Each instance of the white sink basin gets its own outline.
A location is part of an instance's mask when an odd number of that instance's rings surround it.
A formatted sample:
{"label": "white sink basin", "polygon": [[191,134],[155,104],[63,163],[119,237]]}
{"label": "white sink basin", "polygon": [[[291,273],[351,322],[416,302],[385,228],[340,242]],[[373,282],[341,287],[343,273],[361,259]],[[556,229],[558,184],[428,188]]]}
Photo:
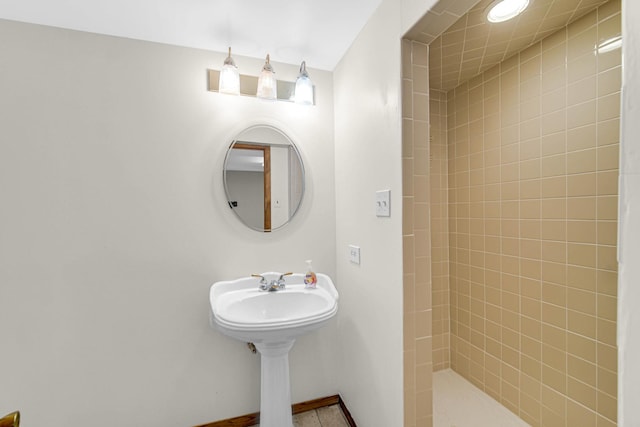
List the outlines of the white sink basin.
{"label": "white sink basin", "polygon": [[[257,343],[272,340],[293,338],[319,327],[336,314],[338,294],[332,281],[327,275],[317,274],[318,281],[316,289],[305,289],[303,273],[285,276],[286,288],[273,292],[259,290],[259,279],[252,277],[241,278],[236,280],[216,282],[211,288],[210,295],[213,322],[222,333],[237,339]],[[263,273],[268,282],[279,277],[279,273]]]}
{"label": "white sink basin", "polygon": [[[259,290],[260,279],[253,277],[247,277],[229,281],[214,282],[210,290],[211,324],[216,326],[222,333],[236,339],[254,343],[261,356],[261,388],[260,427],[293,427],[289,378],[288,354],[298,336],[323,325],[337,313],[338,293],[332,281],[327,275],[317,274],[318,283],[316,289],[305,289],[303,274],[295,274],[285,277],[285,288],[272,292]],[[280,273],[271,272],[262,274],[268,284],[280,277]]]}

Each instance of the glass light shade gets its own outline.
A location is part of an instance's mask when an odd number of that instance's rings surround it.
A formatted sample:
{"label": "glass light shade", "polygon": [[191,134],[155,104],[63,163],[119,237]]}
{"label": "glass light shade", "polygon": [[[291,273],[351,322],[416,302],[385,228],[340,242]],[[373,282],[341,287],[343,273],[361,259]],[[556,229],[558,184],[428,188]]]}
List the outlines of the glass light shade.
{"label": "glass light shade", "polygon": [[489,22],[496,23],[507,21],[521,14],[529,5],[529,0],[498,0],[491,3],[488,8],[487,19]]}
{"label": "glass light shade", "polygon": [[309,105],[313,105],[314,99],[313,84],[306,70],[306,65],[305,61],[303,61],[300,68],[300,73],[296,81],[294,99],[297,104]]}
{"label": "glass light shade", "polygon": [[240,77],[238,68],[231,56],[231,48],[229,48],[229,53],[220,72],[219,81],[219,92],[228,94],[239,95],[240,93]]}
{"label": "glass light shade", "polygon": [[265,64],[260,75],[258,80],[258,84],[256,96],[259,98],[267,100],[277,100],[277,82],[273,68],[270,63],[270,59],[269,55],[267,55]]}

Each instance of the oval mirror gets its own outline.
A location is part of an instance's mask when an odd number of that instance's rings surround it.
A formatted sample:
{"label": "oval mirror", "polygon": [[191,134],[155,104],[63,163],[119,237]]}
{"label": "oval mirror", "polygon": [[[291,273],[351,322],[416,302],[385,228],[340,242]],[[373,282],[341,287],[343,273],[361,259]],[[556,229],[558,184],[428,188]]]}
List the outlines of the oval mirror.
{"label": "oval mirror", "polygon": [[262,232],[268,232],[281,228],[292,219],[300,207],[304,193],[304,169],[301,157],[295,145],[288,136],[278,129],[267,125],[257,125],[244,130],[231,142],[224,161],[223,180],[229,206],[241,221],[250,228]]}

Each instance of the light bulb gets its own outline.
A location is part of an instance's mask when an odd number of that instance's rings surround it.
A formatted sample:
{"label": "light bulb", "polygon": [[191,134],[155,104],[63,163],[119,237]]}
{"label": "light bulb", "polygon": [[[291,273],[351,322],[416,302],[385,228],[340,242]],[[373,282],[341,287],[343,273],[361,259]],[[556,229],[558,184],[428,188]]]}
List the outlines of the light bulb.
{"label": "light bulb", "polygon": [[228,56],[225,60],[219,78],[219,92],[236,95],[240,95],[240,78],[238,68],[231,56],[231,49],[230,46]]}
{"label": "light bulb", "polygon": [[300,73],[296,81],[294,97],[296,103],[304,105],[313,105],[314,101],[314,93],[313,84],[310,78],[306,69],[306,64],[304,60],[300,67]]}
{"label": "light bulb", "polygon": [[267,54],[265,63],[262,70],[258,80],[258,86],[256,96],[259,98],[267,100],[277,100],[277,81],[275,77],[275,72],[272,67],[270,63],[270,58],[268,54]]}

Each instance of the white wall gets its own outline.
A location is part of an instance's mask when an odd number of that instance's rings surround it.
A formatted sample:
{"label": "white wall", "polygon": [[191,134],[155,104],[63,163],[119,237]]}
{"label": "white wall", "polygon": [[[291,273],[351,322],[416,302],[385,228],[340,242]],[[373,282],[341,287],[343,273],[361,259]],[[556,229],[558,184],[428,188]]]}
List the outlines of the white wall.
{"label": "white wall", "polygon": [[[335,276],[334,204],[333,95],[331,73],[309,70],[316,85],[318,105],[307,109],[291,103],[264,103],[253,98],[229,96],[206,92],[206,68],[220,68],[225,54],[62,30],[0,20],[0,397],[0,413],[21,409],[25,426],[191,426],[259,410],[259,359],[242,344],[211,329],[208,323],[208,289],[214,281],[270,270],[305,272],[305,259],[313,259],[316,270]],[[246,127],[260,123],[277,125],[298,144],[308,173],[307,194],[297,218],[280,232],[262,234],[243,228],[226,205],[221,171],[226,149],[234,136]],[[334,348],[337,342],[336,322],[299,340],[291,354],[293,400],[300,401],[336,393]],[[263,61],[237,57],[242,73],[257,75]],[[299,67],[275,64],[281,79],[294,80]],[[337,281],[340,290],[348,285]]]}
{"label": "white wall", "polygon": [[640,133],[640,83],[639,76],[640,28],[637,23],[640,18],[640,3],[634,0],[623,0],[622,5],[623,33],[623,77],[621,139],[621,166],[619,210],[619,253],[618,334],[619,360],[618,383],[619,396],[618,401],[618,422],[621,427],[628,427],[640,425],[640,367],[638,363],[640,358],[640,312],[637,308],[640,303],[640,210],[640,151],[638,147],[638,140]]}
{"label": "white wall", "polygon": [[242,171],[226,170],[226,183],[229,195],[232,195],[230,202],[236,202],[237,206],[232,207],[234,211],[243,222],[254,229],[264,229],[264,210],[265,203],[264,198],[264,172]]}
{"label": "white wall", "polygon": [[289,181],[290,176],[289,171],[289,147],[274,147],[271,147],[271,221],[272,227],[277,227],[277,225],[286,223],[289,216],[289,190],[290,186]]}
{"label": "white wall", "polygon": [[[337,267],[341,288],[341,309],[338,315],[342,356],[340,363],[340,391],[357,424],[368,427],[403,426],[403,374],[402,347],[403,327],[402,294],[402,214],[401,121],[401,38],[405,28],[409,28],[436,1],[424,2],[422,11],[414,7],[409,11],[402,8],[403,4],[390,0],[384,1],[334,71],[336,146],[336,167]],[[375,217],[374,204],[375,190],[391,189],[391,218]],[[361,265],[350,264],[347,257],[349,244],[361,246]],[[414,16],[411,25],[407,24],[407,16]]]}

